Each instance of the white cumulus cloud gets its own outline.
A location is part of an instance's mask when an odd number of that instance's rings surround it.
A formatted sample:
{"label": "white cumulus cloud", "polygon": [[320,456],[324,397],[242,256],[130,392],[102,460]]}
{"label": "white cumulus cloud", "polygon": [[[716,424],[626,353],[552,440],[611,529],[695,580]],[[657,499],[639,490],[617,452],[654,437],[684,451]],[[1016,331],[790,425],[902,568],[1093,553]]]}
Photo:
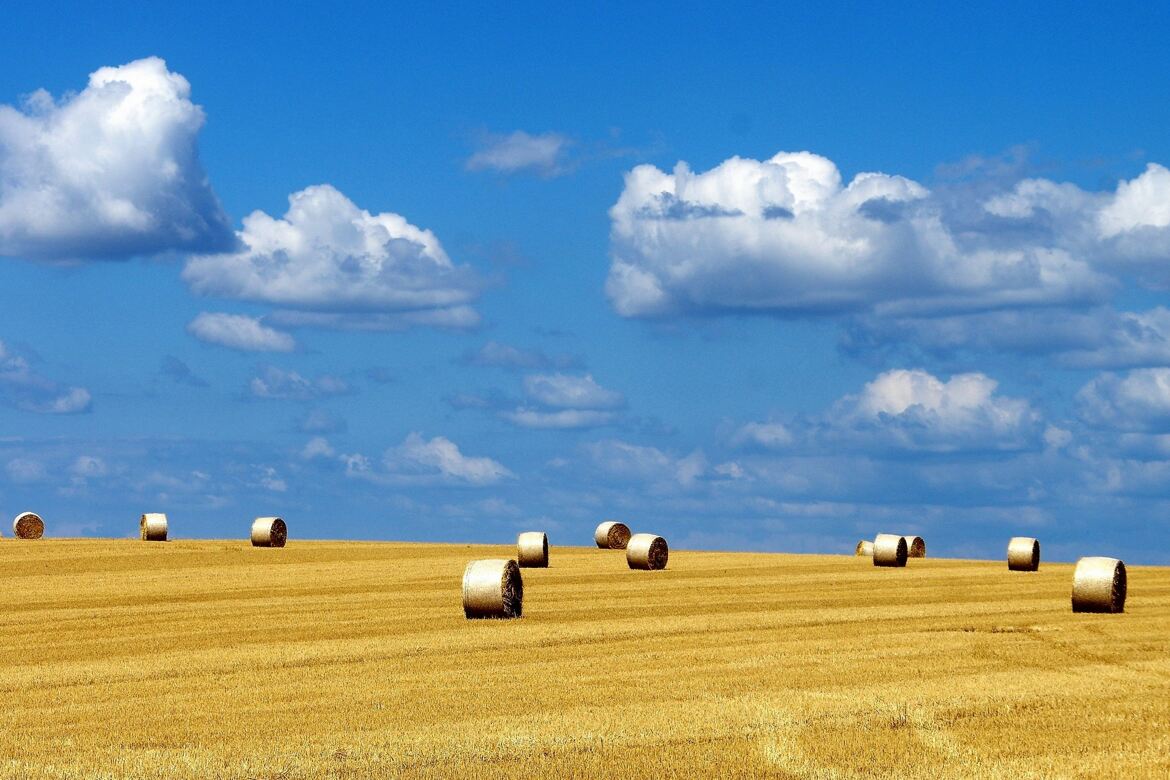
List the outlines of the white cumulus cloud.
{"label": "white cumulus cloud", "polygon": [[533,400],[550,407],[577,409],[603,409],[619,407],[625,402],[621,394],[607,389],[598,384],[590,374],[576,375],[555,373],[531,375],[525,377],[523,383],[526,394]]}
{"label": "white cumulus cloud", "polygon": [[220,251],[235,245],[232,230],[200,164],[196,138],[205,120],[202,110],[190,100],[190,85],[184,77],[168,70],[165,61],[154,57],[96,70],[83,91],[55,100],[42,89],[32,94],[21,108],[0,105],[0,254],[47,260],[126,257],[172,251]]}
{"label": "white cumulus cloud", "polygon": [[201,312],[187,327],[188,332],[202,341],[215,344],[242,351],[273,352],[292,352],[296,347],[296,341],[290,334],[265,326],[256,318],[235,314]]}
{"label": "white cumulus cloud", "polygon": [[612,262],[606,288],[614,308],[624,316],[643,317],[734,312],[789,313],[871,313],[883,316],[933,316],[999,309],[1104,301],[1120,286],[1113,273],[1137,261],[1148,275],[1168,276],[1163,268],[1148,261],[1170,258],[1170,173],[1154,163],[1133,180],[1120,182],[1114,193],[1090,193],[1073,185],[1034,179],[1018,182],[1011,190],[987,197],[973,190],[965,195],[971,202],[955,203],[956,193],[940,198],[918,182],[885,173],[860,173],[846,184],[832,161],[809,152],[780,153],[765,161],[734,157],[705,172],[694,172],[681,161],[670,174],[648,164],[627,173],[623,192],[610,211]]}
{"label": "white cumulus cloud", "polygon": [[287,310],[272,318],[273,322],[357,329],[400,329],[417,325],[464,328],[478,323],[478,315],[468,305],[477,298],[483,282],[469,267],[454,265],[433,232],[415,226],[396,213],[373,214],[359,207],[330,185],[311,186],[289,197],[289,208],[282,219],[257,211],[246,217],[238,235],[242,248],[239,252],[191,257],[182,276],[195,293],[273,304]]}

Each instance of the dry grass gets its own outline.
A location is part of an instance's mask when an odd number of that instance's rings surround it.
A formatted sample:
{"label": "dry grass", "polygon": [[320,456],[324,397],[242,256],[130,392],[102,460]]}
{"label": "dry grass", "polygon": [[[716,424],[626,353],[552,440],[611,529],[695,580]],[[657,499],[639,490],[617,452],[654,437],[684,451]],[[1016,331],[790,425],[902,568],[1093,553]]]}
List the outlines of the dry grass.
{"label": "dry grass", "polygon": [[511,621],[467,621],[461,608],[461,575],[469,559],[511,556],[515,547],[293,542],[278,557],[239,542],[49,541],[36,545],[0,542],[0,573],[7,591],[23,594],[0,612],[0,778],[198,778],[629,777],[635,764],[660,777],[1164,777],[1170,774],[1170,568],[1130,567],[1127,612],[1115,615],[1073,614],[1069,605],[1072,565],[1049,563],[1027,578],[1010,574],[1001,562],[916,561],[910,568],[884,569],[853,557],[672,552],[669,568],[652,576],[629,570],[623,556],[595,549],[559,548],[555,568],[525,570],[524,618]]}

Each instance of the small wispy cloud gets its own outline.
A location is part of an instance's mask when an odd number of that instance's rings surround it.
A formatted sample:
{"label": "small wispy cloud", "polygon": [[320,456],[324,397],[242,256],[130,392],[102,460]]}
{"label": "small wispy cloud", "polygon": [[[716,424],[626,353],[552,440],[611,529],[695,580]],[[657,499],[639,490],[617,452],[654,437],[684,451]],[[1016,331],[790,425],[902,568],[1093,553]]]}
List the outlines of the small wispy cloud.
{"label": "small wispy cloud", "polygon": [[256,318],[235,314],[201,312],[187,327],[188,333],[202,341],[241,351],[266,352],[292,352],[296,347],[296,341],[290,334],[265,326]]}
{"label": "small wispy cloud", "polygon": [[465,166],[468,171],[481,171],[488,170],[504,174],[512,174],[522,172],[533,172],[545,177],[553,177],[567,173],[567,151],[573,141],[560,133],[550,132],[533,135],[520,129],[508,134],[486,134],[482,139],[479,149],[467,159]]}

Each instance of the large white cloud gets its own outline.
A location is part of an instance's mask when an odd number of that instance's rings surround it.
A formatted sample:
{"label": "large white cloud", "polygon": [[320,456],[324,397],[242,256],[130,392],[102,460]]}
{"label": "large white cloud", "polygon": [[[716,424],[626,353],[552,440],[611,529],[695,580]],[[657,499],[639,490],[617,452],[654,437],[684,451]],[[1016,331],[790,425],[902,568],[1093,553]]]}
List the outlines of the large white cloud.
{"label": "large white cloud", "polygon": [[921,316],[1105,300],[1118,287],[1113,272],[1126,263],[1170,258],[1170,212],[1164,205],[1170,190],[1170,172],[1156,164],[1112,193],[1088,193],[1073,185],[1033,179],[988,198],[972,189],[973,203],[954,203],[955,193],[941,199],[919,183],[894,175],[862,172],[845,185],[834,163],[822,157],[805,152],[781,153],[764,162],[734,157],[701,174],[680,162],[670,174],[650,165],[639,165],[626,175],[624,191],[610,211],[612,262],[606,288],[615,309],[624,316],[643,317],[730,312],[795,313],[867,312],[887,316]]}
{"label": "large white cloud", "polygon": [[103,67],[91,74],[86,89],[56,101],[43,89],[32,94],[21,108],[0,105],[0,254],[43,259],[119,258],[170,251],[219,251],[235,245],[232,231],[198,158],[197,137],[205,119],[202,110],[190,101],[190,85],[181,75],[169,71],[164,61],[153,56],[116,67]]}
{"label": "large white cloud", "polygon": [[238,235],[243,248],[239,252],[192,257],[183,271],[183,279],[199,294],[268,303],[290,310],[274,322],[360,329],[397,329],[417,324],[464,328],[478,323],[478,315],[467,305],[477,298],[483,283],[469,267],[454,265],[433,233],[415,226],[399,215],[391,213],[372,214],[360,208],[330,185],[316,185],[290,195],[288,212],[279,220],[257,210],[246,218]]}
{"label": "large white cloud", "polygon": [[202,312],[188,325],[188,332],[200,340],[242,351],[273,352],[292,352],[296,347],[296,341],[291,335],[263,325],[258,319],[242,315]]}

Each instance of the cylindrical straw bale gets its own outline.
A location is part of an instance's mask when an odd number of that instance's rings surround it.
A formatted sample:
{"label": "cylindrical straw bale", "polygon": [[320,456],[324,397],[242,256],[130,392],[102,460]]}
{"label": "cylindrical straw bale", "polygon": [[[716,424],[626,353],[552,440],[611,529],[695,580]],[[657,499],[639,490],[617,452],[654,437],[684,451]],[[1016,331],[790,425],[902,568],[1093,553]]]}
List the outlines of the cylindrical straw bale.
{"label": "cylindrical straw bale", "polygon": [[875,566],[892,567],[905,567],[908,556],[908,547],[905,537],[894,534],[878,534],[873,543],[873,562]]}
{"label": "cylindrical straw bale", "polygon": [[522,613],[523,585],[519,566],[515,561],[502,559],[485,559],[470,562],[465,569],[462,590],[465,618],[519,618]]}
{"label": "cylindrical straw bale", "polygon": [[1072,612],[1123,613],[1127,592],[1127,578],[1125,564],[1117,559],[1105,557],[1084,557],[1079,560],[1075,568],[1072,593]]}
{"label": "cylindrical straw bale", "polygon": [[866,540],[862,540],[857,543],[855,550],[855,556],[873,557],[874,542]]}
{"label": "cylindrical straw bale", "polygon": [[625,549],[631,537],[630,529],[625,524],[614,521],[604,521],[595,529],[595,541],[598,547],[604,549]]}
{"label": "cylindrical straw bale", "polygon": [[926,546],[924,540],[919,536],[904,536],[907,543],[907,553],[909,558],[922,558],[926,557]]}
{"label": "cylindrical straw bale", "polygon": [[532,531],[519,534],[517,542],[517,562],[520,567],[537,568],[544,568],[549,566],[548,540],[545,532]]}
{"label": "cylindrical straw bale", "polygon": [[253,546],[262,547],[284,547],[287,540],[287,526],[281,517],[257,517],[251,527],[250,538]]}
{"label": "cylindrical straw bale", "polygon": [[168,522],[165,513],[146,513],[141,516],[140,523],[140,532],[142,541],[166,541],[168,532]]}
{"label": "cylindrical straw bale", "polygon": [[1007,548],[1007,559],[1009,571],[1037,571],[1040,563],[1040,547],[1037,539],[1029,537],[1012,537]]}
{"label": "cylindrical straw bale", "polygon": [[19,539],[27,539],[32,540],[39,539],[43,536],[44,530],[44,523],[42,518],[37,514],[33,512],[22,512],[15,517],[13,524],[14,535]]}
{"label": "cylindrical straw bale", "polygon": [[666,568],[669,552],[666,540],[653,534],[641,533],[634,535],[630,538],[626,549],[628,566],[632,569],[659,570]]}

